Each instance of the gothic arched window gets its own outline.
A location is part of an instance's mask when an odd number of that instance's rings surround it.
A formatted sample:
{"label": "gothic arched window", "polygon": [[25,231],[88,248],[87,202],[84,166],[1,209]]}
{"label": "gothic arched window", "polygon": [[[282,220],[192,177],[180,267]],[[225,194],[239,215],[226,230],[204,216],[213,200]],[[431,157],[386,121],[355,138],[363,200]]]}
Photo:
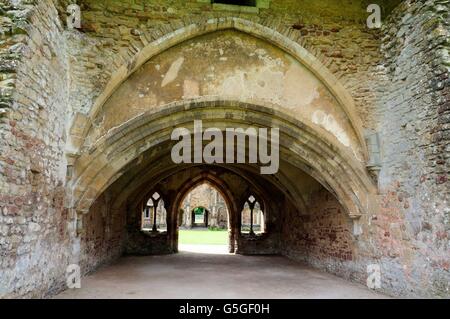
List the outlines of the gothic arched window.
{"label": "gothic arched window", "polygon": [[264,233],[265,229],[264,213],[261,204],[257,201],[256,196],[250,195],[246,201],[242,210],[241,215],[241,234],[248,234],[251,236],[258,234]]}
{"label": "gothic arched window", "polygon": [[145,204],[142,216],[142,230],[150,230],[153,232],[163,231],[167,230],[167,214],[164,201],[161,196],[158,192],[154,192]]}

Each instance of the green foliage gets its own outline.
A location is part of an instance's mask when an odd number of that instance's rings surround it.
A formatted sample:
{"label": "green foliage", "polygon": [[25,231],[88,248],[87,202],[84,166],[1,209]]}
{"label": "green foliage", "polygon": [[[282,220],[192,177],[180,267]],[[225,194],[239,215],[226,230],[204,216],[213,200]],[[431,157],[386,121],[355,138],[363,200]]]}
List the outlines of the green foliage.
{"label": "green foliage", "polygon": [[200,215],[204,214],[205,209],[202,207],[198,207],[194,209],[194,214],[196,215]]}

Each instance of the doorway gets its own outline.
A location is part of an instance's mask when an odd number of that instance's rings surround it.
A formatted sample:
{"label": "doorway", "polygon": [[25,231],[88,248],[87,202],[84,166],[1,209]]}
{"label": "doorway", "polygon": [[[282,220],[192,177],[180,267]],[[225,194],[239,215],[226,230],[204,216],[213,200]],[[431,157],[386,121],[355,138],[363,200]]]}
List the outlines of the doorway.
{"label": "doorway", "polygon": [[195,187],[188,192],[184,199],[180,208],[178,250],[187,252],[208,253],[224,254],[228,253],[229,241],[229,227],[228,216],[229,212],[224,198],[216,188],[207,182]]}

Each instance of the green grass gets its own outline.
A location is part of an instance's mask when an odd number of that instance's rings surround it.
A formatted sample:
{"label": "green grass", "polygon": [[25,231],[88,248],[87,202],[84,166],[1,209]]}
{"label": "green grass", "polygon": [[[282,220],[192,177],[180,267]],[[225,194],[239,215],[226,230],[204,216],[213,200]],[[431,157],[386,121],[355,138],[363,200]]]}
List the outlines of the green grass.
{"label": "green grass", "polygon": [[179,230],[179,244],[202,245],[228,245],[228,231],[224,230],[219,231],[217,230],[213,231],[207,230]]}

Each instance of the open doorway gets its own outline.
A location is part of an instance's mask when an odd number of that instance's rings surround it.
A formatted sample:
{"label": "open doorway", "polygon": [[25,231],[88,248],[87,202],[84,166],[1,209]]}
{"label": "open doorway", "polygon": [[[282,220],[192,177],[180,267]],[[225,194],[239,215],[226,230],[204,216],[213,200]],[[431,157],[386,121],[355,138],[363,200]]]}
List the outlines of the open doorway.
{"label": "open doorway", "polygon": [[179,229],[178,250],[183,251],[204,253],[227,254],[229,249],[229,220],[228,222],[229,211],[225,200],[219,191],[213,186],[206,182],[189,191],[183,200],[179,211],[180,213],[178,223]]}
{"label": "open doorway", "polygon": [[199,227],[204,228],[208,228],[209,217],[210,213],[205,207],[195,207],[192,211],[191,213],[192,227],[195,228]]}

